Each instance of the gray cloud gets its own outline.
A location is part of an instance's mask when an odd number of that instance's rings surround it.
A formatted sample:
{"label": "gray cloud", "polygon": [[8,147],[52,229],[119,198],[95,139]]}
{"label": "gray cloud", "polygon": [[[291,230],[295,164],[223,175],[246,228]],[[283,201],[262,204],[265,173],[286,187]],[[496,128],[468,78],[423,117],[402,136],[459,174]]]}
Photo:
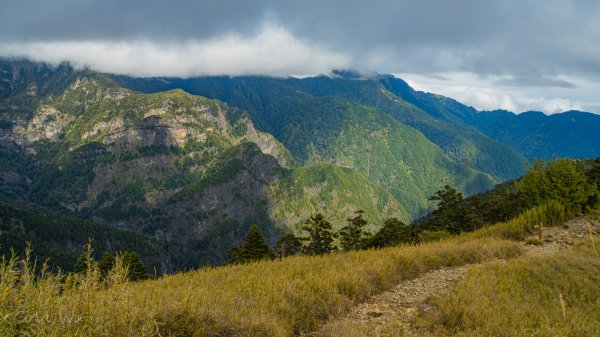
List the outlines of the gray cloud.
{"label": "gray cloud", "polygon": [[480,74],[509,74],[518,77],[546,77],[566,73],[600,77],[600,10],[600,2],[548,0],[541,3],[536,0],[483,1],[477,0],[437,1],[386,0],[358,1],[341,0],[319,1],[288,1],[272,0],[254,1],[210,0],[202,1],[190,0],[170,1],[148,0],[61,0],[45,1],[23,0],[2,0],[0,15],[0,42],[95,41],[125,41],[148,39],[159,43],[176,41],[185,42],[192,40],[201,41],[232,33],[250,37],[256,35],[266,21],[285,28],[299,40],[309,40],[350,56],[354,67],[382,71],[431,73],[449,71],[470,71]]}
{"label": "gray cloud", "polygon": [[577,86],[569,81],[563,80],[559,78],[545,77],[521,77],[519,78],[515,78],[503,79],[495,81],[494,83],[499,86],[526,87],[549,87],[572,88],[576,88]]}
{"label": "gray cloud", "polygon": [[[282,1],[278,0],[186,0],[172,1],[150,0],[18,0],[0,0],[0,53],[6,55],[22,54],[39,58],[62,57],[96,66],[104,70],[112,66],[119,71],[125,66],[138,74],[153,73],[140,71],[145,64],[135,67],[117,55],[144,55],[169,51],[170,59],[160,55],[150,55],[142,58],[160,74],[191,75],[222,73],[261,73],[268,74],[324,72],[337,67],[351,67],[359,70],[398,73],[414,73],[433,77],[450,72],[473,73],[481,78],[500,76],[499,86],[572,88],[572,82],[564,80],[565,76],[598,83],[600,76],[600,2],[593,0],[516,0],[496,1],[462,0],[449,1],[375,0],[368,1],[334,0],[325,1],[309,0]],[[227,60],[236,64],[228,69],[227,64],[209,58],[221,57],[222,53],[206,53],[192,62],[194,46],[224,48],[228,46],[217,42],[227,40],[250,41],[243,50],[232,48],[229,53],[240,54]],[[297,50],[319,57],[315,63],[309,58],[295,58],[290,62],[272,60],[274,70],[259,60],[271,54],[286,58]],[[269,45],[264,39],[265,27],[275,27],[289,38]],[[72,54],[44,51],[42,45],[49,46],[69,45]],[[84,47],[91,43],[107,53],[105,57],[87,55]],[[138,51],[114,49],[116,45],[137,47]]]}
{"label": "gray cloud", "polygon": [[350,60],[344,55],[330,51],[317,45],[299,40],[281,27],[266,24],[253,36],[243,36],[233,33],[218,38],[201,41],[175,42],[158,42],[147,39],[129,42],[119,41],[84,41],[12,43],[0,45],[0,54],[16,57],[23,56],[52,63],[58,63],[67,59],[77,68],[89,67],[99,71],[138,76],[174,76],[183,77],[203,75],[215,75],[230,74],[234,75],[265,74],[276,76],[281,76],[323,73],[337,67],[346,67]]}

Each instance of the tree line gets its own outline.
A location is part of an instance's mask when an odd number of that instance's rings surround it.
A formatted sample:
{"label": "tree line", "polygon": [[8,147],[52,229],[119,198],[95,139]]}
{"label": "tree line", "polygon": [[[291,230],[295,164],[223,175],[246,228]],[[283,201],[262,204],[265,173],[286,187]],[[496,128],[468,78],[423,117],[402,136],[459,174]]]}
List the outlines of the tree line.
{"label": "tree line", "polygon": [[320,213],[315,214],[307,219],[302,227],[302,234],[299,236],[289,233],[280,238],[272,248],[266,243],[258,225],[251,226],[244,241],[238,245],[232,246],[229,251],[230,261],[234,263],[241,263],[264,259],[279,258],[295,255],[321,255],[340,250],[347,251],[390,246],[412,241],[413,233],[410,227],[397,218],[390,218],[386,220],[379,231],[373,235],[365,229],[368,223],[364,216],[364,211],[358,210],[353,217],[347,219],[347,224],[338,231],[335,231],[331,223]]}
{"label": "tree line", "polygon": [[396,218],[390,218],[384,221],[380,229],[373,234],[366,230],[367,221],[362,210],[357,211],[354,217],[348,218],[346,224],[337,233],[333,228],[332,224],[319,213],[309,217],[301,228],[301,235],[287,234],[280,238],[272,248],[266,243],[258,225],[251,226],[244,241],[229,250],[230,263],[239,263],[297,255],[321,255],[341,250],[346,251],[392,246],[405,243],[412,244],[428,241],[475,230],[484,226],[511,219],[527,209],[539,205],[548,200],[556,200],[567,206],[574,215],[596,207],[600,204],[600,158],[593,160],[576,160],[564,158],[547,161],[534,159],[529,170],[520,179],[498,185],[492,190],[466,198],[454,187],[447,185],[430,196],[429,200],[438,204],[433,212],[409,225]]}
{"label": "tree line", "polygon": [[118,270],[123,274],[123,281],[137,281],[151,279],[147,266],[136,252],[125,251],[116,253],[104,252],[100,260],[96,261],[93,256],[92,251],[92,240],[89,240],[85,250],[79,257],[74,266],[74,274],[90,274],[91,270],[97,273],[100,280],[106,280],[110,278],[110,274]]}

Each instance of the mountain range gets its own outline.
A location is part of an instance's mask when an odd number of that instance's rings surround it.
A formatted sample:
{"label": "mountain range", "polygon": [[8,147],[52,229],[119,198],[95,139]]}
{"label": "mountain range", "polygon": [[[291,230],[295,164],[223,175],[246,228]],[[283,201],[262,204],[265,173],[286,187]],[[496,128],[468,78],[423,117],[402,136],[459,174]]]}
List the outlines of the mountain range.
{"label": "mountain range", "polygon": [[[86,234],[70,237],[70,241],[59,245],[56,237],[40,234],[39,217],[47,217],[49,225],[60,229],[65,218],[81,221],[104,250],[139,249],[144,258],[165,272],[225,262],[227,249],[242,239],[250,225],[257,222],[271,245],[282,233],[298,231],[306,218],[320,211],[338,227],[357,210],[363,209],[372,229],[389,217],[397,217],[407,223],[428,213],[433,205],[427,198],[447,183],[468,195],[485,191],[496,184],[522,175],[529,159],[562,156],[581,158],[600,156],[600,116],[582,112],[568,112],[549,116],[534,112],[515,114],[505,111],[480,112],[450,98],[414,90],[405,82],[388,74],[365,77],[350,71],[335,71],[330,75],[299,79],[254,76],[181,78],[136,78],[78,70],[65,63],[55,66],[23,60],[0,60],[0,197],[4,211],[0,218],[1,234],[0,249],[7,250],[9,244],[18,246],[28,239],[49,248],[44,251],[50,258],[61,245],[68,256],[57,265],[66,268],[83,246]],[[109,235],[96,234],[111,230]]]}

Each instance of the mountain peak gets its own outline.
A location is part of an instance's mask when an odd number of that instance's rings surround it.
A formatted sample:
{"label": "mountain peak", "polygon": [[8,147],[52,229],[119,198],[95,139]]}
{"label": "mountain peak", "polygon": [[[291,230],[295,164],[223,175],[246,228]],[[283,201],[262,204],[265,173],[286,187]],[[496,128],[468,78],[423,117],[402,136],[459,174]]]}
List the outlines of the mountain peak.
{"label": "mountain peak", "polygon": [[356,70],[348,69],[336,69],[331,72],[333,78],[342,79],[365,80],[375,79],[380,76],[377,72],[360,72]]}

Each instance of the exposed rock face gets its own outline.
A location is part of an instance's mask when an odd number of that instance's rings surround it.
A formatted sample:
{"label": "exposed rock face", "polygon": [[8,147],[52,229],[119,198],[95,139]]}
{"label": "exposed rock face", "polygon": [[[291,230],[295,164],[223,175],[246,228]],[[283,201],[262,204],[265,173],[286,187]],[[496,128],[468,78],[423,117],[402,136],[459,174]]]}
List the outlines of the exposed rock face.
{"label": "exposed rock face", "polygon": [[23,132],[23,134],[17,134],[23,138],[25,142],[25,145],[29,145],[41,139],[45,139],[53,141],[56,141],[65,128],[74,120],[74,117],[63,113],[59,111],[55,108],[50,106],[41,106],[34,116],[29,122],[25,130],[14,130],[17,132]]}
{"label": "exposed rock face", "polygon": [[280,165],[287,168],[291,167],[292,158],[291,154],[285,148],[282,144],[275,140],[275,138],[268,134],[256,130],[254,126],[249,119],[245,120],[247,131],[244,139],[257,144],[261,150],[265,154],[270,155],[277,159]]}
{"label": "exposed rock face", "polygon": [[[42,109],[36,121],[31,121],[32,118],[47,97],[63,90],[70,84],[74,71],[71,67],[65,64],[54,66],[22,60],[6,60],[0,59],[0,146],[13,149],[23,147],[29,139],[50,138],[55,139],[65,125],[65,116],[53,116],[56,112]],[[35,125],[32,129],[28,130],[30,121]],[[51,125],[43,126],[46,122]]]}

